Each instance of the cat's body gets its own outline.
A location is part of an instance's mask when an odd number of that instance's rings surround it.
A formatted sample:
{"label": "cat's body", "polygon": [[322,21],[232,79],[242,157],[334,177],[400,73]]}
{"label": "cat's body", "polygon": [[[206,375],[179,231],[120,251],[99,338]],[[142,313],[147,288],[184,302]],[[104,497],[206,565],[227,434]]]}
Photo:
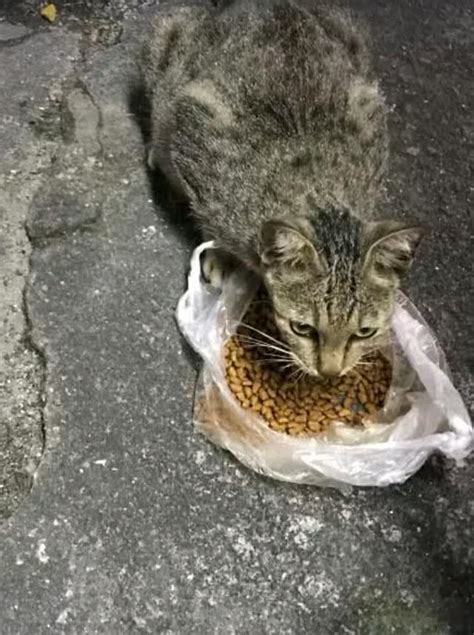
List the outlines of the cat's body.
{"label": "cat's body", "polygon": [[306,9],[293,2],[276,2],[255,11],[232,9],[215,16],[199,8],[178,9],[157,19],[152,36],[143,50],[143,76],[152,107],[152,139],[149,161],[160,168],[175,187],[185,192],[205,238],[212,238],[224,250],[261,274],[275,307],[275,317],[297,363],[315,374],[338,374],[348,369],[367,348],[356,344],[348,355],[348,341],[368,320],[382,334],[387,328],[400,271],[407,267],[420,234],[395,223],[372,223],[387,159],[386,107],[377,85],[370,75],[366,45],[351,19],[339,12],[323,8]]}

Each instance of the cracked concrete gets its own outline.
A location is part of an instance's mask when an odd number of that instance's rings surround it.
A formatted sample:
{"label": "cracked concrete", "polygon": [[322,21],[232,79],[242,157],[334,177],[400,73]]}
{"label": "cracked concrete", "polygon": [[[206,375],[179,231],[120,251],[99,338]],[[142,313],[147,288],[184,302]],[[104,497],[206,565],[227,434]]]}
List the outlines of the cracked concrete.
{"label": "cracked concrete", "polygon": [[[472,527],[473,461],[460,470],[435,458],[405,485],[381,490],[355,490],[350,496],[272,482],[248,471],[193,432],[191,414],[196,367],[176,329],[172,315],[183,284],[193,238],[178,211],[168,206],[159,184],[150,184],[144,164],[143,138],[136,117],[139,95],[132,99],[136,47],[154,9],[153,2],[66,2],[58,25],[48,27],[36,16],[36,2],[7,3],[0,7],[0,17],[10,7],[9,22],[0,22],[0,81],[6,89],[0,98],[0,179],[0,268],[3,285],[0,306],[0,474],[0,515],[6,520],[0,528],[0,617],[2,633],[253,633],[467,634],[474,631]],[[393,157],[388,203],[433,229],[411,281],[411,295],[439,334],[452,365],[454,378],[469,406],[473,405],[472,354],[469,345],[472,292],[469,275],[472,244],[472,188],[469,159],[474,139],[471,115],[474,99],[469,71],[474,62],[472,7],[466,2],[376,3],[358,0],[352,8],[367,19],[375,36],[376,64],[390,103],[395,105],[392,117]]]}
{"label": "cracked concrete", "polygon": [[[2,333],[0,340],[0,520],[9,516],[15,510],[31,487],[45,444],[42,413],[44,370],[42,358],[29,338],[30,329],[24,313],[24,289],[29,272],[30,244],[24,227],[32,200],[53,157],[55,144],[37,142],[30,126],[33,118],[40,115],[48,100],[48,84],[70,72],[77,49],[77,36],[71,36],[65,44],[60,32],[35,34],[21,26],[0,23],[0,39],[3,46],[0,79],[4,93],[1,103],[0,142],[3,152],[0,168],[0,269],[3,283],[0,310]],[[33,60],[33,50],[38,57],[35,63],[36,73],[24,76],[19,69]]]}

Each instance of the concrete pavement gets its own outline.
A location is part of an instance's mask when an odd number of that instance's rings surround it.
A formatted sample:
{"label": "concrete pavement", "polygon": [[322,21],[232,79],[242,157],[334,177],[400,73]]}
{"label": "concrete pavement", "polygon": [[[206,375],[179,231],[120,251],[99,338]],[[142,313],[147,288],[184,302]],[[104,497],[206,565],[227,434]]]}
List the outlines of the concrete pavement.
{"label": "concrete pavement", "polygon": [[[37,16],[37,2],[5,3],[0,10],[0,148],[0,271],[2,277],[0,359],[0,622],[2,635],[39,633],[255,633],[468,634],[474,630],[472,526],[473,461],[460,470],[435,458],[405,485],[378,490],[355,490],[351,495],[273,482],[250,472],[194,432],[191,421],[196,364],[177,332],[173,316],[194,239],[181,215],[170,207],[159,185],[151,186],[144,164],[143,140],[132,97],[136,49],[156,2],[65,3],[59,22],[49,26]],[[473,122],[474,11],[468,1],[377,2],[359,0],[350,4],[368,23],[374,36],[375,63],[392,109],[393,160],[385,206],[424,223],[430,231],[411,279],[409,294],[439,335],[452,367],[454,380],[473,410],[472,296]]]}

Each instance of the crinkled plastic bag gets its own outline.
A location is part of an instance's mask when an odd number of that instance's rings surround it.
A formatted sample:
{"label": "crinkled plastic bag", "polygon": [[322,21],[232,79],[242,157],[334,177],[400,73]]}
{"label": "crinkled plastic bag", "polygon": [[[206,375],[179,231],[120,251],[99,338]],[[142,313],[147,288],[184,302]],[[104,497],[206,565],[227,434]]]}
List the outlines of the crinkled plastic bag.
{"label": "crinkled plastic bag", "polygon": [[474,444],[473,430],[468,413],[459,394],[451,382],[444,354],[436,338],[412,303],[400,293],[392,322],[393,344],[391,350],[393,377],[384,408],[378,415],[378,421],[365,427],[352,427],[339,422],[331,426],[329,432],[311,437],[294,437],[271,430],[257,414],[243,410],[228,388],[224,371],[223,344],[235,331],[257,289],[257,281],[247,272],[239,269],[227,278],[221,292],[201,281],[200,257],[204,250],[213,248],[213,242],[207,242],[198,247],[192,257],[187,290],[178,303],[177,319],[184,336],[204,361],[197,392],[194,419],[198,429],[216,444],[230,451],[243,463],[257,472],[285,481],[343,488],[349,485],[380,486],[403,482],[419,469],[430,454],[437,452],[459,461],[468,455]]}

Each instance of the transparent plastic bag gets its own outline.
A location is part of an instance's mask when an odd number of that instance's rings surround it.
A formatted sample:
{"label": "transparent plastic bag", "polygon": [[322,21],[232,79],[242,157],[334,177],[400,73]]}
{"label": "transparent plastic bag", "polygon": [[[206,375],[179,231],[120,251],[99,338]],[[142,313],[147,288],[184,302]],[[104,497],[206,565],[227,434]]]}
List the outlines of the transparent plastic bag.
{"label": "transparent plastic bag", "polygon": [[412,303],[400,293],[392,322],[393,344],[391,351],[393,377],[384,408],[378,415],[378,421],[362,428],[335,423],[328,432],[311,437],[294,437],[271,430],[255,413],[243,410],[230,391],[226,383],[222,351],[224,343],[235,331],[257,289],[257,281],[249,274],[240,269],[228,277],[221,292],[201,281],[200,258],[204,250],[213,248],[213,242],[207,242],[198,247],[192,257],[187,290],[180,299],[177,310],[177,321],[186,339],[202,358],[204,362],[198,385],[194,417],[197,428],[213,442],[231,452],[243,463],[257,472],[285,481],[343,488],[349,485],[380,486],[403,482],[419,469],[430,454],[437,452],[459,461],[466,457],[474,446],[473,428],[468,413],[459,394],[451,382],[444,354],[436,338]]}

